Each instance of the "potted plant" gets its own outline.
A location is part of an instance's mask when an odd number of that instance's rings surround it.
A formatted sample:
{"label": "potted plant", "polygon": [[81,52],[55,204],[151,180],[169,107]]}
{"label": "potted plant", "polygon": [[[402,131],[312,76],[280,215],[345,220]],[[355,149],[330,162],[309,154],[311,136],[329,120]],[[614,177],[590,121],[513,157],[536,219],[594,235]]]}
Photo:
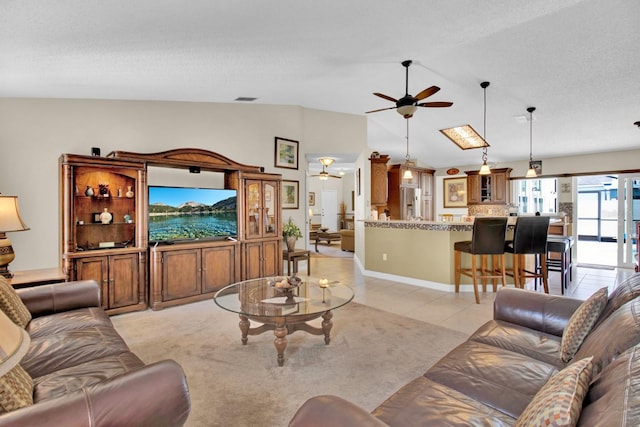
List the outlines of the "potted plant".
{"label": "potted plant", "polygon": [[282,228],[282,233],[287,246],[287,250],[292,253],[295,249],[295,244],[298,238],[302,238],[302,233],[299,227],[294,223],[292,218],[290,217],[287,223],[284,224]]}

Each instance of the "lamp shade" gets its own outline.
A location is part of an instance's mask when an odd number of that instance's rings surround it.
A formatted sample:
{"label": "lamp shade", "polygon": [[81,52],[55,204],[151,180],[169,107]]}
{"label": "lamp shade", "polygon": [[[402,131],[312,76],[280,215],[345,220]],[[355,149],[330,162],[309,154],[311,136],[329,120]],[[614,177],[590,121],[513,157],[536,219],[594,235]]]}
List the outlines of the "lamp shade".
{"label": "lamp shade", "polygon": [[29,229],[23,221],[19,213],[17,198],[16,196],[4,196],[0,195],[0,232],[23,231]]}
{"label": "lamp shade", "polygon": [[18,326],[5,314],[0,309],[0,376],[3,376],[14,368],[21,360],[28,350],[30,343],[30,338],[26,331]]}

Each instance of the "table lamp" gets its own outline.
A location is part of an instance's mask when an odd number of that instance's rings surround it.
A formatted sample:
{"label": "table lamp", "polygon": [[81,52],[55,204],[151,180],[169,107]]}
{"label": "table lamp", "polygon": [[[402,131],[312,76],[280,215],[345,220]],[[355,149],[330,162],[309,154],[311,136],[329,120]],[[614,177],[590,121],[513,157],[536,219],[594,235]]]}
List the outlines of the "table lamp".
{"label": "table lamp", "polygon": [[10,279],[14,275],[9,271],[8,266],[15,258],[15,254],[12,247],[11,242],[5,233],[15,231],[22,231],[30,229],[24,223],[21,218],[19,210],[16,196],[4,196],[0,195],[0,275]]}

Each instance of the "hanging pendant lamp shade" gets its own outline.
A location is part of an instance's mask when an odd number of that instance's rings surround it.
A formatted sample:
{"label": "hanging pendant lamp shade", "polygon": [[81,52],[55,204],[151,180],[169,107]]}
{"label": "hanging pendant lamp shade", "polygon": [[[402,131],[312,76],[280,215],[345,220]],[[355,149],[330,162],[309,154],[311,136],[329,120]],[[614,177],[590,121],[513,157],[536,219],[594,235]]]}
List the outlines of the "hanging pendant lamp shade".
{"label": "hanging pendant lamp shade", "polygon": [[[487,163],[487,145],[483,145],[483,150],[482,157],[483,163],[479,171],[479,175],[489,175],[491,172],[490,168]],[[486,81],[481,83],[481,87],[483,88],[484,92],[484,112],[483,116],[484,120],[483,135],[483,139],[486,143],[486,89],[491,83]]]}
{"label": "hanging pendant lamp shade", "polygon": [[[414,166],[414,162],[410,161],[409,150],[409,121],[410,120],[406,119],[406,124],[407,128],[406,133],[406,146],[407,152],[405,162],[405,166],[410,167]],[[403,180],[411,180],[413,179],[413,175],[411,170],[410,169],[406,169],[403,174]]]}
{"label": "hanging pendant lamp shade", "polygon": [[534,107],[528,107],[527,110],[530,114],[530,143],[529,168],[525,176],[527,178],[536,178],[537,174],[533,166],[532,153],[532,130],[533,112],[534,112],[536,108]]}

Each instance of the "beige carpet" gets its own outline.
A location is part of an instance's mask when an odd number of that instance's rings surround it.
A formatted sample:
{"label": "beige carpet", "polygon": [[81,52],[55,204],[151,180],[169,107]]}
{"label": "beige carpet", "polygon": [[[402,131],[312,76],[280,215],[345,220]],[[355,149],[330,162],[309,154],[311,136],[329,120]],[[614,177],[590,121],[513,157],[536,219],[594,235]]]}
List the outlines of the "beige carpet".
{"label": "beige carpet", "polygon": [[419,375],[455,346],[466,339],[465,334],[353,303],[334,311],[332,341],[327,347],[322,337],[299,332],[290,335],[285,355],[285,367],[278,367],[272,332],[250,337],[247,346],[241,346],[237,315],[220,309],[211,300],[162,310],[131,313],[112,317],[113,322],[133,351],[147,363],[171,357],[182,365],[187,375],[192,401],[192,411],[186,426],[286,426],[298,407],[308,398],[320,394],[335,394],[357,403],[370,411],[401,386]]}

